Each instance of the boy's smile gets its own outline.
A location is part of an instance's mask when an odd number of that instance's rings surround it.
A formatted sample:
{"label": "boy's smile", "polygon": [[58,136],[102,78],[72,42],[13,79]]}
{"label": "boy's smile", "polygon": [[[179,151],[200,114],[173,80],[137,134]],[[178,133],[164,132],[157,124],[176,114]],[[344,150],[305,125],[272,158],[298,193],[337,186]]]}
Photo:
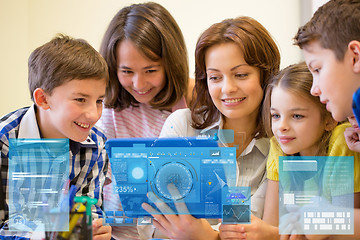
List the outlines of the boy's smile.
{"label": "boy's smile", "polygon": [[102,104],[105,93],[106,84],[105,80],[89,79],[84,79],[82,80],[70,80],[59,86],[54,89],[51,94],[45,93],[46,99],[46,103],[39,106],[39,112],[37,116],[41,133],[44,138],[68,138],[74,141],[81,142],[86,140],[90,130],[101,117],[102,109]]}

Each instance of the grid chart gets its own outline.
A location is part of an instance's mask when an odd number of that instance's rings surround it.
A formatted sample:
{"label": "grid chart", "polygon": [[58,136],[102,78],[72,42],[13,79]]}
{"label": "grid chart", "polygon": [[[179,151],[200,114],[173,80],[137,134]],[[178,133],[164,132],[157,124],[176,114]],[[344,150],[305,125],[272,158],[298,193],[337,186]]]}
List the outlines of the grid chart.
{"label": "grid chart", "polygon": [[354,233],[354,159],[352,156],[343,157],[327,156],[316,157],[312,156],[285,156],[279,158],[279,233],[282,234],[339,234],[350,235]]}
{"label": "grid chart", "polygon": [[303,226],[304,230],[308,231],[327,230],[331,231],[332,230],[340,231],[352,230],[352,221],[353,217],[352,216],[351,211],[338,212],[336,211],[326,211],[321,212],[317,211],[304,211]]}

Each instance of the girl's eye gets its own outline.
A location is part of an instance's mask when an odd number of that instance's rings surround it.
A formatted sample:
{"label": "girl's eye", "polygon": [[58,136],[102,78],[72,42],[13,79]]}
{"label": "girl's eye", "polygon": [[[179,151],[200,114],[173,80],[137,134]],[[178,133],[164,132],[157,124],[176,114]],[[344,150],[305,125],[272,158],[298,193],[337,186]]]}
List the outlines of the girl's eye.
{"label": "girl's eye", "polygon": [[304,118],[304,116],[299,114],[294,114],[293,117],[295,119],[300,119]]}
{"label": "girl's eye", "polygon": [[149,69],[151,70],[147,70],[146,73],[153,73],[158,71],[154,69]]}
{"label": "girl's eye", "polygon": [[132,72],[133,71],[126,70],[122,70],[120,71],[124,74],[131,74]]}
{"label": "girl's eye", "polygon": [[273,114],[271,114],[271,118],[274,119],[279,119],[280,117],[280,115],[275,113]]}
{"label": "girl's eye", "polygon": [[103,103],[103,99],[100,99],[95,102],[98,104],[102,104]]}

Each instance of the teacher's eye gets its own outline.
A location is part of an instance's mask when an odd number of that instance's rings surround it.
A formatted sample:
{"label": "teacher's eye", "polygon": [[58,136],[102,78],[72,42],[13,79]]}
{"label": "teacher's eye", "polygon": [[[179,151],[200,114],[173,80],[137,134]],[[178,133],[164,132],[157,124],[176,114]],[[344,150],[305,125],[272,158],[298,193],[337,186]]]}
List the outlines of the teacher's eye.
{"label": "teacher's eye", "polygon": [[239,73],[235,74],[235,77],[238,78],[244,78],[248,76],[248,74],[246,73]]}
{"label": "teacher's eye", "polygon": [[216,76],[212,76],[208,77],[208,80],[213,81],[217,81],[221,79],[220,77]]}

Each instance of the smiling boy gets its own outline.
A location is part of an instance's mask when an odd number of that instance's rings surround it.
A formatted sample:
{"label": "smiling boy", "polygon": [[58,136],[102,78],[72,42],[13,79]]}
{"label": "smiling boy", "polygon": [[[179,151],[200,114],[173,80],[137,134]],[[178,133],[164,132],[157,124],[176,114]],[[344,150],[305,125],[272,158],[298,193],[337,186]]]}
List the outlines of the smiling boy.
{"label": "smiling boy", "polygon": [[[69,163],[69,175],[70,185],[76,186],[78,196],[88,196],[99,200],[94,209],[94,214],[101,215],[102,197],[102,188],[105,182],[108,165],[108,159],[104,148],[105,136],[99,129],[94,126],[102,114],[102,104],[108,79],[107,65],[102,56],[86,42],[80,39],[73,39],[67,36],[59,35],[47,43],[34,50],[28,59],[29,75],[28,79],[31,96],[34,103],[31,107],[26,107],[7,114],[0,119],[0,139],[2,186],[6,194],[6,204],[8,204],[9,195],[8,188],[8,175],[9,139],[14,138],[68,138],[70,142]],[[111,227],[102,226],[102,222],[100,218],[94,222],[93,229],[94,239],[110,239]],[[2,221],[6,220],[7,216]]]}

